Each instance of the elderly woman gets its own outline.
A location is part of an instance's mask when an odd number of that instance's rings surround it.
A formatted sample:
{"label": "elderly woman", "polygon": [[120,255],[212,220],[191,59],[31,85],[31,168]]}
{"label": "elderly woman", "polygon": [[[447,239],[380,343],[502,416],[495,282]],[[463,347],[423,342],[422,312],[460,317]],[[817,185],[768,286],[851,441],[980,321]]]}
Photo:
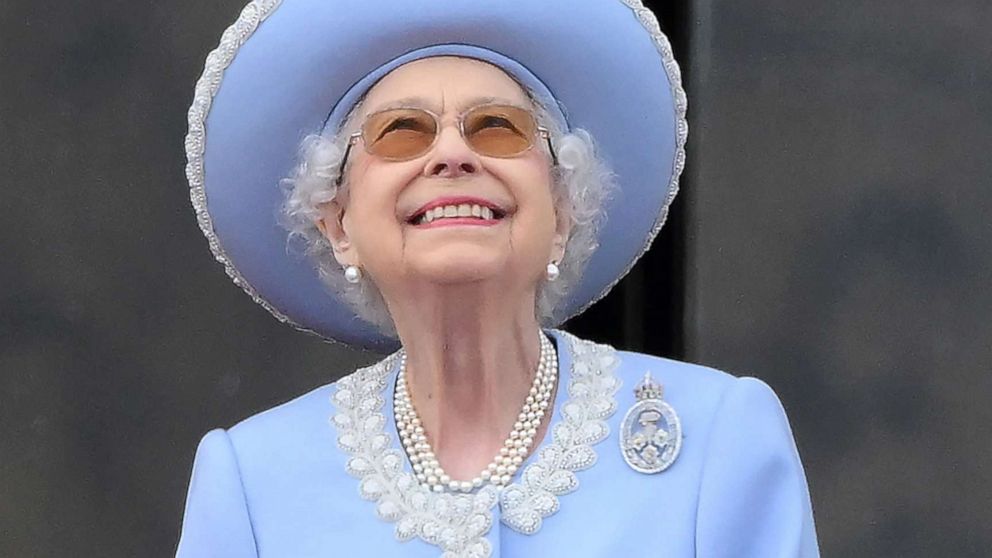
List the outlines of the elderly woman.
{"label": "elderly woman", "polygon": [[[584,309],[613,286],[647,247],[663,221],[683,161],[685,107],[677,67],[652,15],[633,1],[447,2],[287,0],[251,3],[209,58],[190,114],[189,177],[201,227],[234,281],[278,318],[331,339],[361,346],[402,346],[384,360],[235,426],[206,434],[197,452],[178,553],[182,557],[327,556],[637,556],[774,557],[818,555],[805,479],[782,407],[765,383],[695,366],[616,350],[546,328]],[[286,246],[274,214],[280,204],[292,244],[304,247],[317,271]]]}

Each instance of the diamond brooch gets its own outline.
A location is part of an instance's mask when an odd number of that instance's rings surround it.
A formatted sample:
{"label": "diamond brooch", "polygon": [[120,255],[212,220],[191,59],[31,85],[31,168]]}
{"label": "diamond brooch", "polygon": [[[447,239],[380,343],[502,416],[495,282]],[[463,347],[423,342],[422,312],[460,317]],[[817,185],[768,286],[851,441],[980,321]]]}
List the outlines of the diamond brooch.
{"label": "diamond brooch", "polygon": [[682,437],[681,425],[677,413],[663,398],[663,387],[652,379],[650,372],[647,372],[642,380],[634,389],[637,401],[627,412],[622,423],[620,437],[621,452],[626,463],[636,471],[647,474],[654,474],[666,470],[676,459],[681,449]]}

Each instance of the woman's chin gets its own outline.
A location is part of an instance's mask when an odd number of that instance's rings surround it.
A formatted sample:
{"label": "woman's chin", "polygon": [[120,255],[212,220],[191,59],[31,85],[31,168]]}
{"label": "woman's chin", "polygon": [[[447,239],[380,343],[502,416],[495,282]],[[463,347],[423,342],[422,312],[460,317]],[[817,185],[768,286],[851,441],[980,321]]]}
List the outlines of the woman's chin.
{"label": "woman's chin", "polygon": [[507,266],[493,258],[481,257],[478,253],[474,257],[450,258],[443,258],[420,265],[414,267],[414,271],[426,281],[442,285],[452,285],[478,283],[490,280],[498,280],[507,273]]}
{"label": "woman's chin", "polygon": [[480,269],[459,268],[455,269],[435,270],[430,273],[423,274],[426,281],[439,285],[451,286],[475,284],[480,284],[490,279],[497,279],[499,275]]}

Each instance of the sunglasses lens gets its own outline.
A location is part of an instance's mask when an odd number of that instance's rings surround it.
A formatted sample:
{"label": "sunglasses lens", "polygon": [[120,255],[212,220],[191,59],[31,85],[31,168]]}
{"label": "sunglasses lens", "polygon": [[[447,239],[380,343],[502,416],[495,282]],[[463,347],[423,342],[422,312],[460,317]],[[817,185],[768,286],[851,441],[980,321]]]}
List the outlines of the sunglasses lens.
{"label": "sunglasses lens", "polygon": [[473,150],[482,155],[494,157],[511,157],[521,154],[532,146],[536,134],[537,126],[532,114],[526,110],[518,107],[498,105],[484,105],[471,110],[463,117],[463,130],[465,138]]}
{"label": "sunglasses lens", "polygon": [[[465,140],[474,151],[485,156],[506,158],[518,155],[532,147],[537,130],[536,121],[530,112],[519,107],[500,105],[483,105],[470,110],[463,116],[462,127]],[[438,132],[438,123],[429,112],[415,108],[400,108],[380,111],[369,116],[362,129],[362,138],[368,151],[375,156],[388,160],[408,160],[424,154],[433,143]]]}
{"label": "sunglasses lens", "polygon": [[389,160],[400,160],[414,158],[425,152],[431,145],[437,132],[437,123],[430,114],[422,110],[401,108],[382,111],[369,116],[363,127],[363,140],[368,151],[374,155]]}

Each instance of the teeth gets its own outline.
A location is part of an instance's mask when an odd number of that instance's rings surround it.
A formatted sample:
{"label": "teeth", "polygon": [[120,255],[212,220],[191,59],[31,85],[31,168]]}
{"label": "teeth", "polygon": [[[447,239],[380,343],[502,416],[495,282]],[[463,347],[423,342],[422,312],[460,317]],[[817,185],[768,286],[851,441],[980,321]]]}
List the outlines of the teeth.
{"label": "teeth", "polygon": [[474,217],[480,218],[484,220],[490,220],[494,219],[494,211],[488,207],[482,206],[475,204],[461,204],[457,205],[440,206],[428,210],[415,222],[418,224],[425,224],[443,218]]}

